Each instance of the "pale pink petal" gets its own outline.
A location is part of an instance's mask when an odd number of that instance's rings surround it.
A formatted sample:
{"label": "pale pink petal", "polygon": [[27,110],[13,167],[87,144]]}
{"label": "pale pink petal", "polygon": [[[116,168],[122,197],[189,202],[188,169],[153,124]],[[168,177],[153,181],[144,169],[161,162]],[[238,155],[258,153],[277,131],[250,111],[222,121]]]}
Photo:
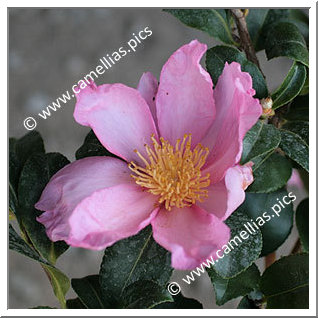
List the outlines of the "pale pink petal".
{"label": "pale pink petal", "polygon": [[141,187],[135,184],[123,184],[109,188],[100,190],[95,192],[89,197],[83,200],[75,209],[69,220],[71,231],[67,243],[73,246],[99,250],[111,245],[119,240],[136,234],[151,222],[158,210],[155,206],[156,196],[142,190]]}
{"label": "pale pink petal", "polygon": [[243,166],[237,165],[227,170],[224,178],[220,181],[214,184],[211,184],[208,188],[208,198],[203,201],[205,202],[198,202],[197,205],[204,209],[209,213],[216,215],[219,219],[225,220],[244,202],[245,198],[245,194],[244,190],[253,182],[252,163],[248,163]]}
{"label": "pale pink petal", "polygon": [[199,265],[224,245],[227,243],[230,237],[230,229],[220,220],[212,214],[208,213],[194,204],[193,206],[180,209],[174,208],[170,211],[163,209],[160,210],[155,218],[151,223],[153,228],[153,237],[158,243],[172,253],[171,263],[174,268],[182,270],[187,270],[192,269]]}
{"label": "pale pink petal", "polygon": [[210,154],[206,162],[206,166],[210,165],[209,170],[214,183],[222,179],[227,169],[238,163],[241,157],[243,139],[246,133],[256,122],[262,113],[262,108],[258,99],[253,98],[255,92],[252,86],[252,79],[249,74],[241,71],[240,64],[234,62],[229,65],[226,62],[223,72],[219,78],[214,92],[214,96],[216,107],[216,117],[208,133],[203,140],[202,144],[210,149]]}
{"label": "pale pink petal", "polygon": [[75,120],[80,124],[91,127],[102,144],[111,152],[119,156],[128,161],[133,161],[140,162],[139,158],[134,151],[136,149],[145,156],[146,154],[144,143],[151,144],[151,134],[157,135],[155,124],[148,106],[146,102],[137,90],[121,84],[105,85],[97,86],[92,83],[81,91],[78,95],[74,113]]}
{"label": "pale pink petal", "polygon": [[287,186],[294,187],[303,188],[304,186],[303,182],[297,169],[293,169],[292,172],[292,174],[289,180],[288,181]]}
{"label": "pale pink petal", "polygon": [[39,202],[34,206],[39,210],[46,212],[36,219],[46,227],[47,234],[52,241],[63,240],[67,240],[69,233],[69,228],[68,221],[71,214],[77,205],[84,199],[88,197],[98,190],[124,183],[134,183],[126,163],[118,159],[107,157],[90,157],[78,160],[66,166],[55,174],[46,186],[41,196]]}
{"label": "pale pink petal", "polygon": [[159,86],[156,100],[158,123],[161,136],[170,141],[173,145],[178,138],[183,138],[184,134],[192,133],[192,140],[194,145],[200,141],[211,125],[215,116],[215,109],[213,96],[212,81],[208,73],[203,69],[199,63],[207,48],[206,45],[195,40],[183,46],[174,53],[169,59],[164,66],[161,73]]}
{"label": "pale pink petal", "polygon": [[148,105],[154,120],[157,125],[156,103],[156,101],[155,101],[158,88],[158,82],[157,80],[151,72],[145,72],[147,73],[143,73],[142,77],[141,77],[137,88],[143,98],[144,98]]}

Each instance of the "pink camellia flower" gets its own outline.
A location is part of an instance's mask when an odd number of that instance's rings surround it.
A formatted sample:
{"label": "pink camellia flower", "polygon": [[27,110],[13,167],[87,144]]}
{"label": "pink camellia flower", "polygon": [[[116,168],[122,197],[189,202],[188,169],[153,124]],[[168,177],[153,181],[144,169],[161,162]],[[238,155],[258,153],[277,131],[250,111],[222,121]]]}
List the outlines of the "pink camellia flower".
{"label": "pink camellia flower", "polygon": [[172,266],[177,269],[193,269],[227,243],[230,237],[230,229],[222,222],[244,201],[246,188],[253,180],[251,165],[239,166],[244,135],[256,122],[262,112],[259,101],[253,97],[252,80],[249,74],[242,72],[239,63],[226,64],[214,90],[210,76],[198,63],[207,49],[206,45],[194,40],[176,51],[165,64],[161,72],[160,85],[151,73],[144,73],[136,90],[121,84],[89,85],[78,94],[74,115],[76,121],[82,125],[91,127],[102,144],[110,151],[124,160],[107,157],[88,157],[71,163],[54,175],[44,190],[36,208],[45,212],[38,219],[46,228],[47,234],[52,241],[64,240],[71,246],[100,250],[110,246],[119,240],[136,234],[151,223],[155,241],[172,253]]}

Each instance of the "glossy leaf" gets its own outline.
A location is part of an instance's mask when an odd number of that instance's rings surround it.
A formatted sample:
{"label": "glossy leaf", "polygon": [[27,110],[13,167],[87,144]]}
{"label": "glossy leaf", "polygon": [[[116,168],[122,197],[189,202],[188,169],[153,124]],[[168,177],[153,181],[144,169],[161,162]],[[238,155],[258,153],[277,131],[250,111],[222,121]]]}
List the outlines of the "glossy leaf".
{"label": "glossy leaf", "polygon": [[[249,217],[249,223],[254,228],[259,227],[262,233],[263,243],[262,253],[261,256],[266,255],[276,250],[286,240],[290,233],[293,225],[293,201],[297,198],[291,192],[289,193],[285,190],[281,189],[270,193],[246,193],[246,198],[244,202],[240,207]],[[256,225],[256,226],[251,222],[253,221]],[[284,208],[279,203],[283,204]],[[287,202],[286,204],[283,200]]]}
{"label": "glossy leaf", "polygon": [[299,95],[305,95],[309,94],[309,71],[307,68],[307,72],[306,79],[301,91],[300,91]]}
{"label": "glossy leaf", "polygon": [[253,170],[254,181],[248,188],[248,192],[262,193],[266,193],[274,191],[282,187],[287,183],[291,176],[292,172],[292,165],[290,161],[285,157],[275,152],[274,152],[254,169]]}
{"label": "glossy leaf", "polygon": [[[251,265],[260,255],[262,248],[262,236],[260,231],[248,233],[246,228],[244,226],[250,219],[244,208],[241,206],[224,222],[231,228],[231,238],[227,245],[228,249],[224,248],[223,258],[217,259],[213,268],[218,275],[224,278],[231,278],[237,276]],[[246,234],[242,234],[242,230],[246,232]]]}
{"label": "glossy leaf", "polygon": [[67,309],[86,309],[86,308],[79,298],[74,298],[76,299],[69,299],[66,301],[66,305]]}
{"label": "glossy leaf", "polygon": [[272,94],[273,104],[272,109],[276,109],[286,104],[295,98],[301,91],[303,87],[306,80],[306,67],[302,64],[296,61],[292,66],[283,82],[279,88]]}
{"label": "glossy leaf", "polygon": [[32,131],[25,135],[20,139],[10,138],[9,141],[9,178],[15,192],[17,189],[19,177],[23,166],[29,157],[37,153],[45,153],[44,144],[41,135],[36,131]]}
{"label": "glossy leaf", "polygon": [[230,44],[236,44],[232,37],[230,28],[228,24],[225,10],[221,9],[164,9],[164,11],[171,14],[180,20],[180,21],[188,26],[195,28],[208,33],[211,36],[225,43]]}
{"label": "glossy leaf", "polygon": [[249,34],[254,45],[258,42],[259,37],[260,37],[263,25],[266,20],[266,18],[268,15],[270,10],[268,9],[249,9],[248,15],[246,17],[246,21],[249,33]]}
{"label": "glossy leaf", "polygon": [[72,287],[78,296],[82,304],[87,308],[92,309],[96,309],[111,308],[105,299],[105,298],[101,289],[98,275],[93,275],[78,279],[72,279],[71,282]]}
{"label": "glossy leaf", "polygon": [[309,122],[303,121],[298,121],[292,122],[290,121],[283,125],[282,129],[290,131],[296,134],[308,145],[309,145]]}
{"label": "glossy leaf", "polygon": [[270,35],[266,37],[265,49],[267,57],[269,60],[275,57],[285,56],[302,63],[308,67],[309,65],[309,55],[305,40],[298,29],[297,26],[289,22],[280,22],[271,27]]}
{"label": "glossy leaf", "polygon": [[289,9],[290,13],[289,17],[289,21],[295,24],[303,36],[308,46],[309,38],[309,18],[307,14],[300,9]]}
{"label": "glossy leaf", "polygon": [[10,182],[9,185],[9,213],[11,213],[13,217],[17,213],[18,203],[17,193],[16,192]]}
{"label": "glossy leaf", "polygon": [[19,199],[19,207],[17,217],[23,225],[28,237],[37,251],[46,259],[51,263],[54,264],[59,255],[66,251],[68,247],[65,243],[61,241],[54,243],[47,237],[44,226],[36,221],[36,217],[43,213],[34,209],[34,204],[38,201],[45,186],[53,175],[69,162],[63,155],[56,153],[51,153],[47,154],[36,154],[30,157],[25,164],[21,173],[18,189]]}
{"label": "glossy leaf", "polygon": [[62,308],[66,308],[66,301],[65,296],[70,287],[70,282],[67,276],[55,267],[42,264],[43,265],[41,265],[47,274],[49,278],[51,284],[53,288],[53,291],[60,303]]}
{"label": "glossy leaf", "polygon": [[287,113],[285,114],[284,115],[284,119],[288,120],[289,121],[309,121],[309,95],[305,95],[303,96],[297,96],[292,102]]}
{"label": "glossy leaf", "polygon": [[53,291],[60,303],[62,308],[66,308],[65,294],[68,290],[70,286],[70,282],[66,275],[49,263],[44,259],[33,249],[17,234],[11,225],[9,225],[9,248],[40,263],[42,267],[45,271],[48,277],[53,288]]}
{"label": "glossy leaf", "polygon": [[266,39],[271,33],[271,28],[277,23],[281,21],[286,21],[288,18],[290,13],[288,9],[262,9],[256,8],[258,9],[250,9],[246,19],[247,24],[250,35],[256,51],[259,51],[265,48]]}
{"label": "glossy leaf", "polygon": [[100,142],[94,133],[92,129],[87,135],[85,138],[83,145],[77,150],[75,156],[77,160],[80,159],[87,157],[94,156],[107,156],[118,157],[108,151]]}
{"label": "glossy leaf", "polygon": [[285,309],[308,308],[309,304],[308,286],[309,284],[309,259],[308,254],[298,254],[281,258],[265,270],[260,282],[260,286],[262,291],[266,297],[267,303],[267,308],[281,308]]}
{"label": "glossy leaf", "polygon": [[241,300],[237,307],[237,309],[259,309],[253,300],[251,300],[248,296],[244,296]]}
{"label": "glossy leaf", "polygon": [[253,88],[255,89],[256,93],[255,97],[259,98],[263,98],[268,96],[268,91],[265,80],[258,67],[247,59],[244,53],[233,47],[227,46],[215,46],[207,51],[206,60],[206,64],[207,70],[211,76],[214,85],[216,85],[219,77],[224,69],[225,62],[231,63],[232,62],[238,62],[241,66],[242,71],[247,72],[250,74],[253,80]]}
{"label": "glossy leaf", "polygon": [[302,245],[303,250],[306,252],[310,251],[309,250],[309,199],[307,198],[300,202],[300,203],[297,208],[296,213],[296,222],[299,235]]}
{"label": "glossy leaf", "polygon": [[285,152],[285,154],[297,163],[307,171],[309,171],[309,148],[305,141],[298,135],[293,132],[281,129],[281,137],[282,137],[280,145],[281,149]]}
{"label": "glossy leaf", "polygon": [[220,276],[212,269],[208,269],[207,271],[212,281],[215,292],[216,298],[216,303],[219,307],[224,304],[230,300],[238,297],[246,295],[257,287],[259,282],[260,277],[260,273],[256,265],[252,264],[251,266],[241,273],[233,278],[229,279],[225,279]]}
{"label": "glossy leaf", "polygon": [[12,215],[16,215],[18,204],[17,196],[18,197],[17,191],[18,185],[19,180],[22,168],[28,158],[32,155],[36,153],[44,153],[44,146],[43,141],[39,133],[35,131],[32,131],[19,139],[9,138],[9,208]]}
{"label": "glossy leaf", "polygon": [[13,250],[21,254],[41,263],[48,265],[51,265],[44,259],[34,250],[18,235],[10,223],[9,226],[9,249]]}
{"label": "glossy leaf", "polygon": [[281,139],[279,130],[278,130],[272,125],[266,124],[262,121],[258,121],[246,134],[243,141],[243,150],[241,158],[241,164],[244,164],[250,161],[255,161],[255,159],[271,152],[278,147]]}
{"label": "glossy leaf", "polygon": [[173,298],[165,287],[160,285],[153,281],[147,280],[139,280],[128,286],[124,289],[122,294],[123,302],[123,308],[130,309],[141,309],[152,308],[162,303],[168,302],[172,302]]}
{"label": "glossy leaf", "polygon": [[202,309],[203,307],[201,303],[194,299],[184,297],[180,292],[178,295],[172,296],[173,300],[173,302],[170,301],[162,303],[154,307],[154,309]]}
{"label": "glossy leaf", "polygon": [[158,283],[161,286],[165,286],[171,276],[172,270],[170,263],[170,254],[153,240],[151,228],[147,227],[138,234],[129,238],[120,241],[106,249],[102,262],[100,272],[100,281],[103,292],[108,301],[116,304],[121,295],[126,287],[139,280],[151,280]]}

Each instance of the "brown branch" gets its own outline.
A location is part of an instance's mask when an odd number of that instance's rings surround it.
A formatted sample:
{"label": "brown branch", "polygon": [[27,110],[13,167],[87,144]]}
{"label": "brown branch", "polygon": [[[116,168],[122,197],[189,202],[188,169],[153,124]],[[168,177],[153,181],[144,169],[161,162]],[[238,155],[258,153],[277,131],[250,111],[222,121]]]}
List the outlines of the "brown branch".
{"label": "brown branch", "polygon": [[258,59],[248,31],[247,24],[246,22],[244,13],[239,9],[231,9],[230,11],[234,17],[237,27],[240,39],[240,44],[243,51],[245,52],[247,59],[256,64],[260,70],[265,79],[265,77],[260,67],[260,64]]}
{"label": "brown branch", "polygon": [[297,254],[297,253],[301,252],[302,248],[300,239],[298,237],[298,239],[295,244],[291,252],[291,254]]}
{"label": "brown branch", "polygon": [[273,264],[275,262],[276,258],[275,252],[268,254],[265,258],[265,268],[267,268]]}

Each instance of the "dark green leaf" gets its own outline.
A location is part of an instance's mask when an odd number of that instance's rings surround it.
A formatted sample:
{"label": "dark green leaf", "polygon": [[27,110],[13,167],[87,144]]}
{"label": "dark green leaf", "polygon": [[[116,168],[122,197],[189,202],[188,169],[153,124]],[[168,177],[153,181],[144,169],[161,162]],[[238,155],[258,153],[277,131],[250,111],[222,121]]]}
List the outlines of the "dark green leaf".
{"label": "dark green leaf", "polygon": [[17,191],[17,187],[20,174],[21,170],[21,165],[23,164],[19,162],[19,160],[18,156],[16,152],[16,148],[17,140],[14,138],[9,138],[9,184],[10,188],[14,191],[11,192],[15,193]]}
{"label": "dark green leaf", "polygon": [[[246,199],[240,208],[253,219],[254,223],[259,227],[262,233],[263,243],[262,256],[266,255],[276,250],[287,238],[293,226],[293,208],[292,201],[295,201],[296,197],[292,192],[286,193],[288,192],[282,189],[277,191],[265,194],[251,193],[246,193]],[[255,226],[250,220],[250,224],[255,228]],[[284,208],[279,203],[280,201]],[[287,202],[285,204],[283,200]]]}
{"label": "dark green leaf", "polygon": [[258,41],[262,27],[270,10],[268,9],[249,9],[249,13],[246,17],[246,21],[249,33],[253,43],[255,45]]}
{"label": "dark green leaf", "polygon": [[303,96],[297,96],[292,102],[287,113],[284,116],[285,119],[289,121],[309,121],[309,95],[305,95]]}
{"label": "dark green leaf", "polygon": [[309,200],[308,198],[301,201],[301,202],[298,206],[296,212],[296,221],[297,227],[302,245],[304,251],[307,252],[309,251]]}
{"label": "dark green leaf", "polygon": [[54,292],[60,303],[62,308],[65,308],[66,304],[65,299],[65,295],[69,288],[70,284],[69,279],[59,270],[45,260],[34,250],[16,233],[11,225],[9,225],[9,248],[26,256],[41,263],[42,268],[44,269],[48,276]]}
{"label": "dark green leaf", "polygon": [[281,308],[285,309],[298,308],[308,308],[309,299],[308,301],[309,269],[309,259],[308,254],[298,254],[281,258],[268,268],[265,271],[261,279],[260,285],[262,291],[266,297],[267,301],[267,308]]}
{"label": "dark green leaf", "polygon": [[281,129],[281,137],[282,137],[280,145],[281,149],[285,152],[286,155],[296,162],[301,166],[307,171],[309,171],[309,148],[305,141],[298,135],[293,132]]}
{"label": "dark green leaf", "polygon": [[212,269],[208,269],[207,271],[212,281],[215,292],[216,298],[216,304],[220,306],[224,304],[230,300],[238,297],[247,295],[248,293],[257,288],[260,277],[260,273],[256,265],[252,264],[251,266],[238,275],[233,278],[229,279],[225,279],[220,276]]}
{"label": "dark green leaf", "polygon": [[153,281],[147,280],[139,280],[128,286],[124,289],[122,294],[123,302],[123,307],[129,309],[139,309],[152,308],[159,304],[164,303],[168,301],[173,301],[173,299],[166,288],[160,285]]}
{"label": "dark green leaf", "polygon": [[180,293],[172,297],[173,298],[173,302],[171,302],[171,301],[160,304],[153,308],[158,309],[202,309],[203,307],[201,303],[194,299],[187,298],[185,297]]}
{"label": "dark green leaf", "polygon": [[53,288],[53,291],[60,303],[62,308],[66,309],[66,301],[65,296],[70,287],[70,282],[67,276],[55,267],[42,264],[41,266],[42,266],[49,278],[51,284]]}
{"label": "dark green leaf", "polygon": [[272,109],[276,109],[286,104],[295,98],[301,91],[303,87],[306,80],[306,67],[302,64],[296,61],[292,66],[283,82],[279,88],[272,94],[273,104]]}
{"label": "dark green leaf", "polygon": [[18,203],[17,195],[12,185],[9,182],[9,209],[14,216],[17,213]]}
{"label": "dark green leaf", "polygon": [[45,260],[34,250],[16,233],[13,227],[9,223],[9,248],[19,253],[32,259],[47,265],[51,265]]}
{"label": "dark green leaf", "polygon": [[32,309],[56,309],[58,308],[47,306],[39,306],[31,308]]}
{"label": "dark green leaf", "polygon": [[69,299],[66,301],[66,305],[67,309],[86,309],[86,308],[79,298],[74,298],[76,299]]}
{"label": "dark green leaf", "polygon": [[303,36],[308,46],[309,40],[309,19],[307,14],[302,11],[304,10],[298,9],[290,9],[290,12],[289,21],[295,24],[296,25]]}
{"label": "dark green leaf", "polygon": [[36,154],[30,157],[25,164],[21,173],[18,190],[19,198],[19,207],[17,217],[23,225],[28,237],[37,251],[45,258],[53,264],[57,261],[55,260],[69,247],[62,241],[54,243],[47,237],[44,226],[36,221],[36,217],[43,213],[34,209],[34,204],[38,201],[44,188],[52,176],[69,162],[64,156],[58,153],[50,153],[48,154]]}
{"label": "dark green leaf", "polygon": [[37,153],[44,153],[45,151],[43,142],[42,138],[38,132],[32,131],[27,134],[18,140],[13,138],[9,138],[9,179],[13,189],[17,192],[18,183],[21,171],[23,166],[29,157]]}
{"label": "dark green leaf", "polygon": [[72,279],[71,282],[72,287],[78,296],[83,305],[90,309],[97,309],[110,308],[106,301],[100,286],[99,277],[98,275],[92,275],[79,279]]}
{"label": "dark green leaf", "polygon": [[244,296],[241,300],[239,304],[238,305],[237,309],[259,309],[253,300],[251,300],[248,296]]}
{"label": "dark green leaf", "polygon": [[236,276],[249,267],[260,255],[262,248],[262,238],[260,230],[254,232],[252,231],[248,232],[247,228],[244,226],[250,219],[246,213],[244,207],[240,206],[225,222],[231,229],[231,240],[226,244],[226,248],[222,248],[224,253],[218,253],[224,257],[217,259],[213,268],[217,273],[219,275],[224,278],[231,278]]}
{"label": "dark green leaf", "polygon": [[77,160],[80,159],[87,157],[94,156],[109,156],[116,157],[116,156],[108,151],[100,142],[94,133],[92,129],[85,138],[83,145],[77,150],[75,156]]}
{"label": "dark green leaf", "polygon": [[309,57],[308,50],[306,46],[306,42],[298,29],[295,25],[289,22],[279,22],[272,27],[269,35],[266,39],[265,48],[266,54],[268,59],[281,56],[285,56],[302,63],[308,67],[309,65]]}
{"label": "dark green leaf", "polygon": [[167,283],[171,275],[172,271],[170,264],[170,254],[153,240],[151,228],[147,227],[138,234],[132,237],[120,241],[106,249],[101,266],[100,273],[100,277],[101,287],[105,296],[112,303],[116,303],[125,288],[138,280],[153,280],[163,287]]}
{"label": "dark green leaf", "polygon": [[266,308],[269,309],[308,309],[309,307],[309,289],[308,285],[304,285],[306,286],[300,287],[287,293],[279,294],[275,296],[271,297],[267,300],[267,304]]}
{"label": "dark green leaf", "polygon": [[265,48],[266,39],[271,33],[271,28],[277,23],[281,21],[286,21],[288,18],[290,13],[288,9],[250,9],[246,19],[247,24],[250,35],[255,47],[256,51],[259,51]]}
{"label": "dark green leaf", "polygon": [[21,164],[23,167],[23,165],[31,155],[38,153],[43,153],[45,152],[43,140],[40,134],[36,131],[32,131],[27,134],[18,140],[17,141],[15,146],[15,150]]}
{"label": "dark green leaf", "polygon": [[278,130],[272,125],[266,124],[262,121],[258,121],[246,134],[243,141],[243,150],[241,158],[241,164],[244,164],[251,160],[253,161],[257,158],[272,151],[278,147],[281,139],[279,130]]}
{"label": "dark green leaf", "polygon": [[274,191],[282,187],[287,183],[291,176],[292,172],[292,165],[290,161],[285,157],[275,152],[274,152],[259,165],[253,171],[254,181],[248,188],[248,192],[262,193],[266,193]]}
{"label": "dark green leaf", "polygon": [[265,80],[257,66],[246,58],[245,54],[233,47],[227,46],[215,46],[207,51],[206,60],[206,64],[207,70],[211,76],[214,85],[216,85],[219,77],[223,70],[225,63],[238,62],[241,66],[242,71],[247,72],[251,75],[253,82],[253,88],[255,89],[256,93],[255,97],[259,98],[263,98],[268,96],[268,92]]}
{"label": "dark green leaf", "polygon": [[309,94],[309,70],[307,69],[306,79],[301,91],[300,91],[299,95],[305,95]]}
{"label": "dark green leaf", "polygon": [[284,124],[282,128],[285,130],[291,131],[292,132],[296,134],[308,145],[309,145],[309,123],[305,121],[297,121],[295,122],[288,122],[285,124]]}
{"label": "dark green leaf", "polygon": [[166,9],[162,10],[171,14],[180,20],[180,21],[188,26],[195,28],[208,33],[211,36],[216,38],[225,43],[230,44],[236,44],[233,39],[231,33],[228,23],[225,10],[221,9],[216,10],[214,9]]}

